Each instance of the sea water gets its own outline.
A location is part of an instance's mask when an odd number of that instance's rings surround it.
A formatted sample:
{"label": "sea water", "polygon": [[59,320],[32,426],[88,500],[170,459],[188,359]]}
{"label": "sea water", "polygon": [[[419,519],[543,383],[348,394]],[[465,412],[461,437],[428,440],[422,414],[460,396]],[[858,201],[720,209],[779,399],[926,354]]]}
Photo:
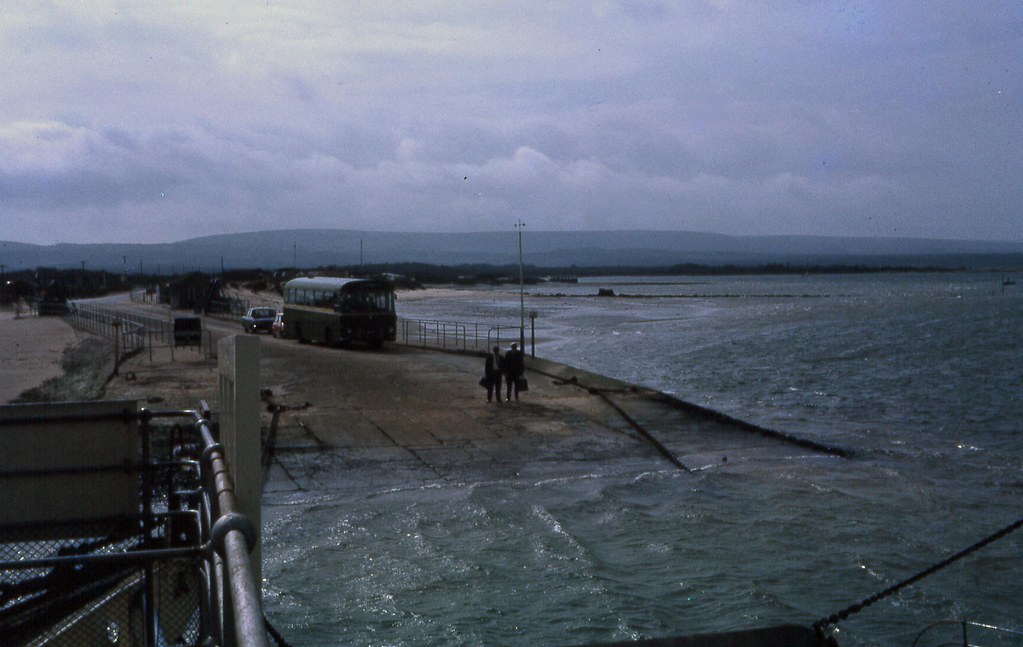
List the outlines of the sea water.
{"label": "sea water", "polygon": [[[264,592],[269,618],[294,644],[473,645],[563,645],[814,622],[897,583],[1023,516],[1023,286],[1002,287],[1000,275],[962,273],[640,278],[609,277],[525,287],[524,309],[536,313],[537,355],[660,390],[764,426],[849,449],[852,459],[821,457],[738,471],[723,468],[685,474],[653,459],[646,470],[597,467],[588,476],[536,482],[527,479],[369,492],[361,496],[289,498],[264,529]],[[842,645],[908,645],[928,623],[956,616],[1023,630],[1023,534],[1022,530],[839,623]],[[518,323],[520,304],[518,287],[486,292],[467,290],[444,299],[399,301],[400,315],[411,318]]]}

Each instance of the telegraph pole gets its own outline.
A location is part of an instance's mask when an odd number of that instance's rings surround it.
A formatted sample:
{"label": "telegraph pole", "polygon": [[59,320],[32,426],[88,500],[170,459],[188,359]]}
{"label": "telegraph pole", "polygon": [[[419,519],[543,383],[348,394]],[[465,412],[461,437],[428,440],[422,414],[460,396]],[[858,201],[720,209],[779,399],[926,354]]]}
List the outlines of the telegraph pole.
{"label": "telegraph pole", "polygon": [[520,352],[524,352],[525,347],[524,322],[525,318],[524,301],[524,279],[523,262],[522,239],[522,232],[526,224],[519,220],[515,226],[518,231],[519,270],[520,286]]}

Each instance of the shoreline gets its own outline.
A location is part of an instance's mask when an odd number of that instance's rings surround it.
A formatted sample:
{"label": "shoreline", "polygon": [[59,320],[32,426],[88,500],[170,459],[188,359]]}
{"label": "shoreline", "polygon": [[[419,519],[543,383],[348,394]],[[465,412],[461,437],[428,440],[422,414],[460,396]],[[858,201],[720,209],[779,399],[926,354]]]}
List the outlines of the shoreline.
{"label": "shoreline", "polygon": [[58,317],[23,316],[16,319],[12,310],[5,308],[0,311],[0,339],[2,343],[0,358],[5,370],[0,371],[0,403],[8,403],[25,393],[41,386],[49,380],[62,377],[65,373],[62,364],[65,354],[89,335],[78,331]]}
{"label": "shoreline", "polygon": [[[54,401],[102,399],[108,386],[112,396],[162,402],[169,399],[160,383],[173,382],[172,390],[186,383],[196,390],[193,397],[213,398],[211,378],[215,373],[202,359],[182,357],[175,361],[168,361],[166,350],[157,353],[155,364],[139,358],[126,358],[123,366],[134,374],[150,374],[144,383],[150,385],[154,393],[146,394],[113,378],[112,346],[102,337],[78,330],[58,317],[4,317],[0,312],[0,337],[6,341],[1,359],[6,365],[21,364],[19,368],[4,371],[0,387],[0,403],[10,403],[22,397],[35,401]],[[688,401],[647,386],[626,382],[549,359],[530,357],[527,370],[561,385],[574,386],[601,398],[653,446],[671,461],[683,467],[643,426],[614,404],[605,393],[643,394],[646,399],[688,415],[815,452],[848,458],[851,453],[843,448],[820,443],[785,432],[764,427]],[[461,297],[479,298],[485,292],[444,287],[402,292],[406,300]],[[430,353],[461,355],[475,359],[482,356],[479,352],[429,349]],[[495,298],[506,297],[505,293],[495,292]],[[187,408],[195,405],[183,402],[180,406]],[[400,348],[416,348],[397,344]]]}

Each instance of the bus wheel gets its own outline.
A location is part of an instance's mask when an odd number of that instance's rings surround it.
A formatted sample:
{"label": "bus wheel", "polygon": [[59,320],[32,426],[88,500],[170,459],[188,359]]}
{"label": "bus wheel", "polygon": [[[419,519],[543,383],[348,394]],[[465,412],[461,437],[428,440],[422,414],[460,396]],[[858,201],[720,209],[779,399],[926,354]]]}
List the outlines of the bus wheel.
{"label": "bus wheel", "polygon": [[296,324],[295,329],[295,336],[299,343],[306,343],[307,341],[305,337],[303,336],[301,326]]}
{"label": "bus wheel", "polygon": [[325,347],[331,347],[335,346],[332,333],[330,328],[326,328],[323,335],[324,343]]}

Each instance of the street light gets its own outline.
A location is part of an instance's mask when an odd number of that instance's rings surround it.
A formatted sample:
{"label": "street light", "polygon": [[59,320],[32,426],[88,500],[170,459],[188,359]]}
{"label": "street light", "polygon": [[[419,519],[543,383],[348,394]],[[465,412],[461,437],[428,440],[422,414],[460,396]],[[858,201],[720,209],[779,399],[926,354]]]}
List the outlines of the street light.
{"label": "street light", "polygon": [[524,301],[524,284],[523,263],[522,240],[522,231],[526,224],[519,220],[515,226],[518,231],[519,265],[520,283],[520,347],[522,353],[525,348],[524,323],[525,318]]}

